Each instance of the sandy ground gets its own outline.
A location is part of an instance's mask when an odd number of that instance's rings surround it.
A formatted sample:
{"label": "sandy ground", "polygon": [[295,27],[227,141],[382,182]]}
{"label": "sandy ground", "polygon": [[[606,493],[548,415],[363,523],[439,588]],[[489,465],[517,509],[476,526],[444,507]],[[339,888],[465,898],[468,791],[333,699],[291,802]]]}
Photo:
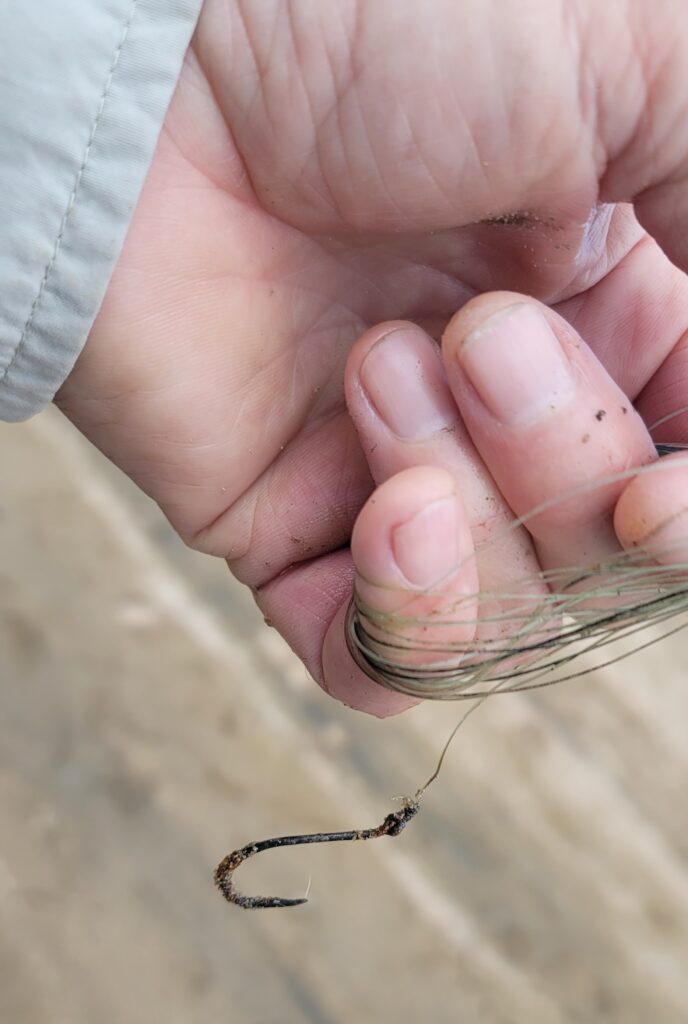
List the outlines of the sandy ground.
{"label": "sandy ground", "polygon": [[25,426],[0,428],[0,1019],[3,1024],[334,1024],[404,1022],[685,1024],[688,1019],[688,730],[687,633],[592,677],[538,694],[496,697],[467,724],[421,814],[397,840],[276,852],[246,866],[238,877],[244,889],[300,895],[311,878],[310,904],[292,911],[243,912],[225,904],[211,885],[213,865],[232,847],[276,833],[374,825],[393,807],[392,796],[413,791],[426,778],[458,710],[455,705],[427,706],[383,724],[336,706],[315,687],[220,563],[184,550],[152,506],[50,411]]}

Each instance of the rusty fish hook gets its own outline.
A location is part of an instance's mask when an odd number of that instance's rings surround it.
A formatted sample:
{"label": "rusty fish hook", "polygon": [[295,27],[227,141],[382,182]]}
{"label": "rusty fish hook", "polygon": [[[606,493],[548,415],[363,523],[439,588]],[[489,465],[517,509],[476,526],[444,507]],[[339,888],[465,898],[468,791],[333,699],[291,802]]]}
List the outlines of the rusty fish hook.
{"label": "rusty fish hook", "polygon": [[214,881],[228,902],[245,909],[253,909],[291,907],[307,903],[307,898],[284,899],[279,897],[244,896],[235,889],[232,875],[247,859],[266,850],[289,846],[304,845],[313,843],[366,840],[386,836],[397,836],[417,813],[419,809],[418,798],[405,799],[401,808],[387,815],[380,825],[371,829],[295,835],[272,838],[249,844],[227,855],[219,864],[214,875]]}

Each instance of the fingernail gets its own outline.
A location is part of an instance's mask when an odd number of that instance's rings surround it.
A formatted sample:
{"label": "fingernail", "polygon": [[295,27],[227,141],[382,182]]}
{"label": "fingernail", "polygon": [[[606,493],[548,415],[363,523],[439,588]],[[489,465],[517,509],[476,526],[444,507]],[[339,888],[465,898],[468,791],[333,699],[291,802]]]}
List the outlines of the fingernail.
{"label": "fingernail", "polygon": [[459,559],[458,542],[459,511],[456,495],[432,502],[405,523],[395,528],[391,536],[392,551],[397,565],[408,582],[416,587],[428,587],[437,583],[450,574],[457,567]]}
{"label": "fingernail", "polygon": [[369,400],[380,417],[394,434],[406,440],[418,440],[429,437],[457,421],[457,410],[447,383],[439,355],[431,341],[418,330],[400,328],[383,337],[371,349],[360,367],[360,380]]}
{"label": "fingernail", "polygon": [[467,337],[458,353],[461,366],[484,404],[494,417],[505,423],[536,422],[552,411],[567,404],[574,392],[574,380],[569,362],[556,336],[543,316],[530,304],[517,304],[497,313]]}

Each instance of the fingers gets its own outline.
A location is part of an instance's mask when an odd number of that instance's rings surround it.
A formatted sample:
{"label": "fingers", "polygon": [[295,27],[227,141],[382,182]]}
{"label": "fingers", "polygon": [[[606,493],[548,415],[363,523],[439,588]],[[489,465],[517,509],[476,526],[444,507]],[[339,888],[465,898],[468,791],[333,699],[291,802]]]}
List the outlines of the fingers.
{"label": "fingers", "polygon": [[[634,400],[663,364],[688,326],[688,278],[670,262],[654,240],[646,235],[616,262],[605,276],[590,288],[554,307],[587,343],[625,394]],[[618,245],[616,238],[610,238],[608,244],[612,254]],[[649,425],[653,420],[645,418]]]}
{"label": "fingers", "polygon": [[[500,638],[511,631],[516,614],[522,615],[547,589],[538,577],[538,567],[526,530],[508,528],[513,516],[466,433],[449,389],[437,347],[424,332],[410,324],[387,324],[366,333],[353,348],[346,369],[346,398],[373,476],[380,485],[357,521],[352,542],[358,600],[365,606],[366,626],[374,651],[398,665],[460,664],[471,644]],[[340,678],[350,692],[345,666],[330,656],[324,669],[328,690],[340,694]],[[485,596],[500,591],[509,592],[505,601]],[[480,616],[475,596],[481,591]]]}
{"label": "fingers", "polygon": [[[444,469],[422,467],[402,472],[380,486],[359,515],[352,539],[352,553],[356,569],[356,590],[366,609],[364,613],[373,651],[399,665],[427,663],[453,655],[447,646],[469,642],[475,634],[477,576],[470,531],[454,477]],[[314,673],[329,694],[349,706],[383,717],[402,711],[417,702],[374,683],[354,664],[345,642],[345,618],[350,588],[327,632],[323,648],[322,671]],[[304,567],[296,570],[300,590],[312,569]],[[269,589],[281,588],[279,601],[284,606],[284,586],[278,579]],[[311,598],[304,603],[311,608]]]}
{"label": "fingers", "polygon": [[666,443],[685,443],[688,439],[688,329],[685,328],[671,352],[644,389],[638,400],[637,405],[655,441]]}
{"label": "fingers", "polygon": [[402,471],[380,486],[361,512],[353,532],[352,554],[356,571],[355,587],[359,605],[373,649],[383,657],[402,665],[428,664],[449,659],[455,646],[472,642],[476,632],[478,577],[470,528],[454,475],[441,468],[423,466]]}
{"label": "fingers", "polygon": [[450,384],[471,437],[512,509],[519,517],[546,503],[546,508],[526,521],[543,566],[580,566],[605,557],[618,548],[610,517],[624,483],[603,483],[607,478],[628,468],[652,461],[655,456],[648,432],[628,400],[580,338],[564,320],[535,301],[509,293],[494,293],[472,301],[455,316],[444,335],[443,350]]}
{"label": "fingers", "polygon": [[683,271],[688,272],[688,243],[687,239],[688,217],[688,189],[686,185],[686,167],[688,163],[684,153],[683,165],[673,181],[668,179],[664,182],[641,193],[635,201],[635,208],[638,219],[651,236],[656,239],[670,260]]}
{"label": "fingers", "polygon": [[639,548],[660,565],[685,565],[688,561],[688,454],[678,453],[666,457],[634,478],[625,488],[615,508],[614,523],[618,537],[624,547],[631,550]]}
{"label": "fingers", "polygon": [[[620,549],[613,522],[614,507],[628,482],[609,478],[653,461],[656,455],[648,432],[626,396],[567,322],[535,301],[505,292],[473,299],[451,322],[443,340],[446,379],[433,344],[419,329],[407,324],[389,325],[367,333],[356,345],[347,366],[347,400],[374,478],[381,486],[362,514],[353,537],[357,592],[381,622],[380,651],[392,632],[396,664],[425,663],[462,648],[478,650],[499,621],[498,644],[525,618],[545,589],[526,531],[509,526],[514,516],[524,516],[542,568],[580,567],[613,557]],[[464,508],[458,515],[460,547],[468,551],[471,530],[477,556],[457,572],[448,519],[428,529],[437,505],[450,515],[433,490],[439,468],[448,470]],[[393,546],[401,509],[405,522],[418,516],[427,529],[413,549],[430,576],[416,579],[401,568]],[[445,628],[458,605],[466,615]],[[480,608],[466,598],[480,589]],[[494,608],[485,603],[484,594],[493,595]],[[439,617],[446,623],[440,637]]]}
{"label": "fingers", "polygon": [[402,470],[417,466],[437,466],[448,470],[455,478],[475,543],[482,589],[491,589],[496,582],[537,573],[537,564],[526,532],[515,530],[500,546],[486,544],[497,534],[503,534],[513,515],[470,439],[450,391],[437,347],[423,331],[409,323],[391,323],[369,331],[354,346],[347,364],[345,380],[347,402],[374,480],[379,484]]}
{"label": "fingers", "polygon": [[438,348],[424,332],[410,323],[399,322],[384,325],[365,334],[354,347],[347,364],[345,379],[347,403],[361,440],[374,481],[380,483],[402,468],[452,458],[458,442],[472,446],[460,422],[459,414],[447,382]]}
{"label": "fingers", "polygon": [[[586,341],[625,394],[633,400],[655,441],[682,442],[688,440],[688,408],[686,402],[688,378],[688,276],[673,265],[655,241],[646,234],[624,253],[625,232],[632,230],[623,217],[618,230],[610,235],[608,243],[612,267],[606,275],[585,292],[558,304],[555,308]],[[615,263],[613,257],[621,244],[623,256]]]}

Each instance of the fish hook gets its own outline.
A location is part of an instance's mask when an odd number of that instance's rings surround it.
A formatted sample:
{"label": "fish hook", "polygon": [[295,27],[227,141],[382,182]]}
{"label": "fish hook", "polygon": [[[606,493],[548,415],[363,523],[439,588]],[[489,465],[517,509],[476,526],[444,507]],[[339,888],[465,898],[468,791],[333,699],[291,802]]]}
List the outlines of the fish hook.
{"label": "fish hook", "polygon": [[371,829],[296,835],[272,838],[249,844],[227,855],[219,864],[214,875],[214,881],[227,901],[244,909],[253,909],[291,907],[307,903],[307,898],[284,899],[279,897],[247,896],[240,894],[234,887],[233,874],[247,859],[266,850],[283,847],[328,842],[367,840],[384,836],[398,836],[419,809],[418,794],[416,798],[406,799],[400,809],[387,815],[380,825]]}

